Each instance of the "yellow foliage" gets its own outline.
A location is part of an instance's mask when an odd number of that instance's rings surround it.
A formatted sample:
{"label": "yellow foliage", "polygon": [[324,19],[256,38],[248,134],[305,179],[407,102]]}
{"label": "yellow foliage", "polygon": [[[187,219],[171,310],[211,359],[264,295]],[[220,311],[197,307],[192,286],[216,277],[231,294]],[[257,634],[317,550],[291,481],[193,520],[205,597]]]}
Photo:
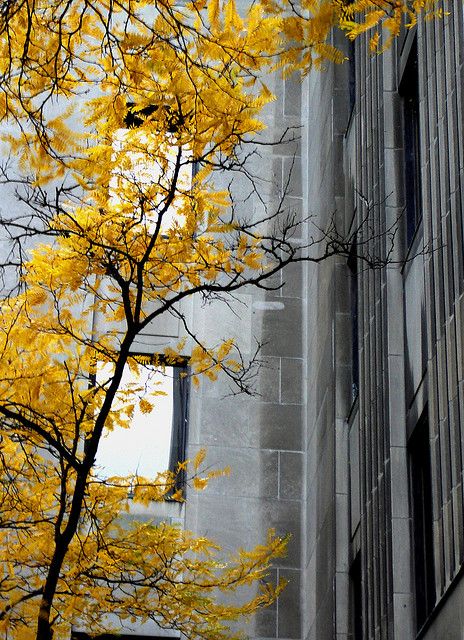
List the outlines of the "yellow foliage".
{"label": "yellow foliage", "polygon": [[201,477],[195,477],[193,480],[193,487],[198,490],[202,490],[206,488],[208,484],[209,480],[207,477],[199,478]]}
{"label": "yellow foliage", "polygon": [[198,451],[198,452],[195,456],[193,463],[193,467],[195,471],[197,471],[203,462],[206,456],[206,450],[203,448]]}
{"label": "yellow foliage", "polygon": [[141,398],[139,402],[139,407],[142,414],[147,414],[151,413],[153,409],[153,405],[144,398]]}

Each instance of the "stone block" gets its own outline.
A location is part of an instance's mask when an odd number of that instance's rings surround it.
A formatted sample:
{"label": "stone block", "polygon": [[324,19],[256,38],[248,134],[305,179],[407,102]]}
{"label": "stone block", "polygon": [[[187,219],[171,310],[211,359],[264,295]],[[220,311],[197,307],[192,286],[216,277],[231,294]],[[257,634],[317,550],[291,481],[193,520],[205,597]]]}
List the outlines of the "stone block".
{"label": "stone block", "polygon": [[[236,448],[220,446],[209,446],[207,452],[206,464],[208,468],[219,469],[230,467],[230,475],[213,479],[204,491],[204,495],[228,496],[262,498],[278,497],[278,453],[274,451],[265,451],[242,447],[236,442]],[[190,457],[196,454],[195,449],[189,452]]]}
{"label": "stone block", "polygon": [[284,356],[281,360],[281,402],[284,404],[302,404],[303,373],[303,361],[298,358],[285,358]]}
{"label": "stone block", "polygon": [[393,518],[392,523],[392,538],[393,592],[396,594],[411,594],[411,548],[410,543],[411,535],[410,522],[409,518]]}
{"label": "stone block", "polygon": [[303,488],[303,454],[296,452],[279,452],[279,497],[284,499],[295,500],[301,500]]}
{"label": "stone block", "polygon": [[266,309],[254,309],[253,314],[253,329],[261,328],[260,337],[263,344],[262,351],[263,355],[295,357],[301,357],[302,353],[302,338],[301,334],[302,318],[302,307],[301,300],[283,297],[279,299],[283,306]]}
{"label": "stone block", "polygon": [[289,298],[299,298],[303,297],[303,281],[302,277],[303,273],[303,264],[298,262],[296,263],[292,263],[285,267],[281,273],[283,286],[282,291],[282,296]]}
{"label": "stone block", "polygon": [[279,572],[281,578],[288,580],[287,586],[279,597],[278,606],[278,638],[297,639],[301,638],[301,624],[300,601],[300,570],[281,569]]}
{"label": "stone block", "polygon": [[254,347],[251,332],[252,298],[251,294],[235,294],[234,299],[228,299],[227,304],[221,301],[215,301],[202,307],[197,308],[195,314],[197,324],[200,328],[199,338],[209,345],[214,346],[228,339],[233,338],[240,349],[244,353],[251,353]]}
{"label": "stone block", "polygon": [[[256,390],[260,398],[263,402],[280,403],[280,358],[272,357],[266,354],[266,357],[261,358],[261,365],[256,386]],[[263,347],[262,351],[264,355],[265,348]]]}
{"label": "stone block", "polygon": [[393,596],[394,622],[394,638],[413,638],[415,635],[413,628],[413,621],[414,615],[412,595],[410,594],[395,593]]}
{"label": "stone block", "polygon": [[283,167],[283,181],[282,185],[283,189],[282,193],[291,196],[301,197],[302,193],[301,168],[301,164],[296,156],[289,158],[284,158]]}
{"label": "stone block", "polygon": [[193,521],[197,523],[196,529],[197,533],[210,537],[223,546],[224,550],[232,552],[241,546],[250,547],[265,541],[268,529],[273,527],[278,535],[292,534],[289,540],[287,557],[276,559],[275,567],[283,567],[296,568],[300,566],[300,529],[301,509],[299,501],[279,500],[272,498],[261,498],[243,497],[238,500],[236,496],[225,494],[220,496],[202,493],[194,503],[190,504],[190,495],[187,500],[187,522],[191,522],[192,518],[188,519],[190,508],[196,511]]}
{"label": "stone block", "polygon": [[405,447],[390,447],[390,457],[392,485],[391,490],[391,510],[393,518],[408,518],[410,514],[409,511],[409,493],[408,470],[408,462],[407,451]]}
{"label": "stone block", "polygon": [[[220,445],[227,447],[239,446],[266,449],[302,450],[302,440],[301,407],[262,402],[245,394],[221,399],[211,398],[204,398],[202,405],[201,422],[199,426],[201,443],[205,446]],[[199,442],[198,437],[195,442]]]}
{"label": "stone block", "polygon": [[293,450],[301,451],[303,447],[302,418],[302,408],[298,405],[289,405],[261,404],[258,410],[261,427],[259,436],[260,440],[260,446],[264,448]]}
{"label": "stone block", "polygon": [[299,116],[301,112],[301,79],[299,74],[295,73],[284,79],[284,116]]}

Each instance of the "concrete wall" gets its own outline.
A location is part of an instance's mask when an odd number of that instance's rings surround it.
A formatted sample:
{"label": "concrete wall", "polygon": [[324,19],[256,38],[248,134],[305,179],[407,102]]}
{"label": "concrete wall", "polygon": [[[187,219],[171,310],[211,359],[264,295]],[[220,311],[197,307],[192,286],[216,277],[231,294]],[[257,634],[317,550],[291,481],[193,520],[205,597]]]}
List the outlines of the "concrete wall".
{"label": "concrete wall", "polygon": [[[193,315],[195,328],[209,343],[233,336],[246,357],[252,356],[258,342],[262,344],[260,355],[261,364],[254,383],[256,394],[233,396],[234,390],[224,375],[215,384],[203,378],[198,390],[192,389],[189,436],[189,457],[201,447],[207,447],[207,463],[213,467],[231,466],[231,477],[213,481],[201,495],[190,490],[186,504],[186,527],[219,541],[226,553],[263,542],[270,526],[280,534],[291,534],[287,557],[276,562],[271,577],[288,579],[288,585],[276,605],[262,612],[248,624],[239,625],[252,638],[301,638],[300,598],[301,572],[303,469],[304,459],[302,422],[303,400],[303,294],[302,265],[293,265],[272,281],[273,291],[250,289],[240,294],[228,305],[217,302],[205,306],[197,299]],[[250,170],[258,179],[257,183],[270,211],[284,194],[287,210],[301,219],[301,161],[299,140],[259,149],[259,156],[251,161]],[[301,84],[298,78],[270,78],[268,83],[278,98],[265,113],[267,128],[263,135],[266,141],[278,140],[287,128],[300,126]],[[240,212],[240,201],[246,198],[249,185],[239,179],[234,184],[237,206]],[[263,213],[262,205],[255,200],[242,203],[255,218]],[[296,138],[300,135],[296,129],[286,137]],[[297,235],[293,242],[300,243]]]}
{"label": "concrete wall", "polygon": [[[305,415],[305,535],[303,581],[304,624],[302,637],[317,640],[347,637],[348,629],[348,475],[347,458],[348,432],[346,420],[349,411],[351,392],[349,309],[349,285],[345,259],[335,257],[318,264],[309,262],[305,267],[305,357],[306,410]],[[349,120],[348,85],[348,69],[346,65],[311,74],[304,84],[303,121],[305,125],[304,165],[304,209],[307,216],[307,241],[316,236],[323,241],[313,246],[309,254],[317,259],[325,247],[324,235],[335,226],[343,235],[345,228],[344,134]]]}

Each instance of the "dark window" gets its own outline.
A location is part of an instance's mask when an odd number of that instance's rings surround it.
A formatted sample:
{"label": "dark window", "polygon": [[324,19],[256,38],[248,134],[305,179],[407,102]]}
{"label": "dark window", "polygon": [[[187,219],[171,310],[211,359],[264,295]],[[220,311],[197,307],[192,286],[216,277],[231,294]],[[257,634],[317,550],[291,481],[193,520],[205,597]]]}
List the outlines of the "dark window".
{"label": "dark window", "polygon": [[348,63],[349,67],[348,71],[349,93],[349,100],[350,114],[353,109],[355,104],[356,96],[356,46],[354,40],[350,40],[348,47]]}
{"label": "dark window", "polygon": [[[186,459],[187,445],[188,421],[189,391],[189,379],[186,367],[172,367],[173,377],[173,406],[172,423],[171,444],[169,466],[170,470],[175,470],[178,462],[182,462]],[[176,486],[185,490],[186,486],[186,473],[183,469],[178,476]]]}
{"label": "dark window", "polygon": [[421,185],[420,133],[419,102],[418,64],[417,53],[417,39],[413,40],[400,85],[400,93],[403,104],[403,127],[405,198],[406,230],[407,246],[410,246],[422,218]]}
{"label": "dark window", "polygon": [[360,463],[359,440],[359,412],[356,412],[350,426],[349,435],[349,463],[350,485],[350,510],[351,532],[351,538],[353,539],[357,533],[360,522],[361,503],[360,488]]}
{"label": "dark window", "polygon": [[362,595],[362,583],[361,560],[361,554],[358,552],[350,568],[350,606],[351,610],[350,615],[350,636],[351,640],[363,640]]}
{"label": "dark window", "polygon": [[408,444],[410,465],[410,481],[412,504],[412,535],[414,562],[415,592],[416,617],[417,629],[421,628],[432,610],[435,602],[435,587],[433,541],[433,524],[432,491],[429,432],[427,415],[424,415],[415,428]]}
{"label": "dark window", "polygon": [[358,333],[359,329],[358,314],[358,274],[356,248],[356,242],[354,242],[351,249],[347,264],[349,270],[350,288],[350,308],[351,330],[351,374],[352,382],[352,402],[357,398],[359,389],[359,342]]}

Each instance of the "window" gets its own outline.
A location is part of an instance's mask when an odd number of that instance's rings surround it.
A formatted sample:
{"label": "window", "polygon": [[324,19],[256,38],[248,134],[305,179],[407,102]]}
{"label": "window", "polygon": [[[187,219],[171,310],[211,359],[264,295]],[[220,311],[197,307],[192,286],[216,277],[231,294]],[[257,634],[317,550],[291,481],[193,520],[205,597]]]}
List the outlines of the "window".
{"label": "window", "polygon": [[360,436],[359,431],[359,410],[350,417],[350,425],[348,438],[349,456],[349,486],[350,508],[350,523],[351,521],[350,535],[352,540],[359,535],[359,529],[361,513],[361,498],[360,475],[360,445],[359,440]]}
{"label": "window", "polygon": [[[182,205],[182,198],[190,195],[194,165],[191,150],[178,146],[176,134],[180,116],[167,106],[161,107],[154,105],[136,110],[134,103],[129,102],[127,114],[124,123],[127,127],[116,130],[113,135],[113,160],[115,164],[109,184],[110,192],[110,205],[123,211],[126,207],[129,215],[133,218],[133,208],[137,207],[141,222],[146,222],[149,231],[153,232],[162,211],[161,233],[165,232],[177,221],[182,222],[179,210]],[[167,123],[167,131],[161,136],[142,127],[145,119],[162,110]],[[174,198],[164,212],[163,208],[170,200],[174,177],[178,169]]]}
{"label": "window", "polygon": [[180,167],[177,179],[174,200],[163,214],[161,225],[161,232],[166,231],[180,218],[179,209],[181,197],[189,194],[192,186],[192,160],[190,151],[178,147],[173,139],[167,139],[160,143],[158,135],[152,137],[143,130],[119,129],[114,133],[113,146],[114,153],[113,159],[118,167],[113,170],[110,182],[110,204],[122,210],[127,207],[129,215],[133,215],[134,206],[138,207],[145,218],[140,220],[146,223],[149,230],[154,230],[160,214],[170,197],[176,168],[178,163]]}
{"label": "window", "polygon": [[362,596],[362,582],[361,559],[361,554],[359,551],[351,565],[349,574],[350,578],[350,638],[353,640],[362,640],[363,638]]}
{"label": "window", "polygon": [[356,239],[352,245],[348,259],[347,264],[349,271],[350,303],[351,340],[351,369],[352,391],[352,403],[357,398],[359,390],[359,342],[358,333],[359,329],[358,312],[358,281],[357,254]]}
{"label": "window", "polygon": [[[139,365],[137,370],[125,367],[120,391],[115,400],[115,408],[123,407],[123,389],[129,389],[134,395],[134,409],[130,419],[130,429],[116,428],[112,431],[107,430],[102,438],[96,460],[99,475],[103,477],[135,475],[149,477],[155,477],[157,473],[169,470],[175,470],[178,462],[185,460],[188,416],[188,391],[189,383],[185,366],[160,366],[153,363],[153,359],[146,356],[134,356]],[[99,362],[97,366],[96,381],[98,385],[105,385],[111,377],[113,367],[111,363]],[[147,412],[143,404],[147,401],[154,406],[153,412]],[[185,477],[179,477],[177,485],[182,488],[185,481]]]}
{"label": "window", "polygon": [[356,44],[355,40],[348,40],[348,77],[349,99],[349,108],[350,114],[354,107],[356,99]]}
{"label": "window", "polygon": [[417,40],[415,37],[408,55],[399,90],[403,104],[403,135],[404,157],[405,203],[406,227],[406,233],[407,247],[411,245],[417,229],[422,218],[421,187],[420,129],[419,106],[419,92],[417,46]]}
{"label": "window", "polygon": [[429,433],[428,419],[425,413],[414,430],[408,444],[410,467],[410,484],[412,508],[412,538],[414,554],[415,600],[417,630],[421,628],[432,610],[435,602],[435,587],[433,541],[433,525],[432,490]]}

